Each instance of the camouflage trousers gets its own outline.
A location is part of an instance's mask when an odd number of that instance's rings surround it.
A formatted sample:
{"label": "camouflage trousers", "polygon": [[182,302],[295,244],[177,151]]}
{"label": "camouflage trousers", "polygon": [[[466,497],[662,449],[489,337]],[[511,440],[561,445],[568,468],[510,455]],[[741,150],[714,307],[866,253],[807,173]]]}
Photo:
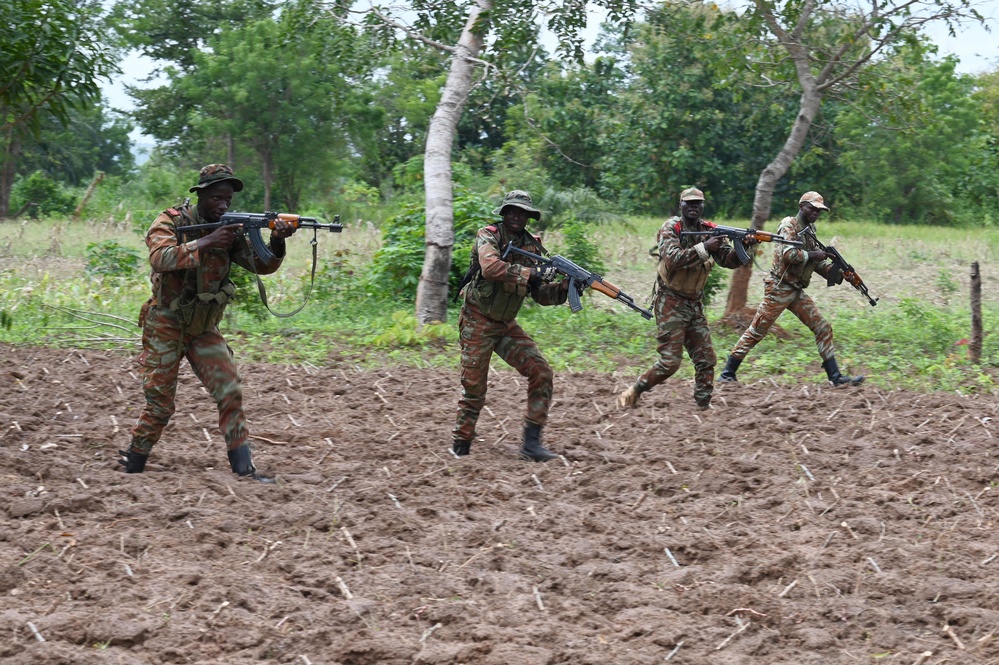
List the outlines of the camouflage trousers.
{"label": "camouflage trousers", "polygon": [[242,403],[241,381],[230,349],[217,329],[193,337],[183,333],[177,316],[167,308],[150,307],[143,325],[143,350],[138,359],[146,404],[133,430],[130,450],[147,455],[160,438],[163,430],[174,413],[178,376],[182,358],[186,356],[192,369],[218,405],[219,426],[225,438],[227,450],[232,450],[245,443],[248,435]]}
{"label": "camouflage trousers", "polygon": [[711,339],[710,332],[701,301],[677,297],[662,290],[656,297],[654,304],[657,323],[658,350],[660,357],[651,368],[637,380],[635,387],[638,392],[644,392],[664,381],[675,373],[680,365],[684,347],[695,368],[695,382],[694,397],[696,402],[701,405],[709,403],[713,391],[714,371],[716,356]]}
{"label": "camouflage trousers", "polygon": [[749,327],[743,334],[736,344],[731,355],[740,360],[744,358],[765,336],[776,320],[786,308],[814,333],[819,354],[824,362],[834,357],[833,333],[831,325],[823,318],[813,300],[801,289],[785,284],[776,284],[768,280],[765,285],[765,294]]}
{"label": "camouflage trousers", "polygon": [[489,319],[474,305],[467,303],[462,308],[459,320],[461,355],[461,376],[462,393],[459,400],[453,437],[456,441],[471,441],[474,437],[477,420],[485,402],[490,359],[494,352],[528,380],[528,399],[526,421],[542,426],[546,424],[553,392],[553,371],[534,342],[515,321],[501,322]]}

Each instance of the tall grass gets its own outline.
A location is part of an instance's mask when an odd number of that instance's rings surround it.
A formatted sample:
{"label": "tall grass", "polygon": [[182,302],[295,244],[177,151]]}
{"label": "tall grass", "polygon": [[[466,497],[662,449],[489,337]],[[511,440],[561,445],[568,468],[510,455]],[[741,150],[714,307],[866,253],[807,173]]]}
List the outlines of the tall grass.
{"label": "tall grass", "polygon": [[[986,334],[981,365],[968,363],[966,340],[970,333],[968,277],[972,260],[981,262],[986,333],[999,327],[998,261],[999,229],[950,229],[820,221],[819,237],[828,244],[835,244],[858,270],[880,303],[873,308],[848,285],[829,288],[817,277],[809,291],[834,328],[839,365],[881,387],[995,393],[999,372],[999,335]],[[377,228],[368,224],[347,227],[343,234],[320,237],[320,269],[315,298],[303,312],[292,319],[256,318],[249,309],[232,308],[222,326],[241,360],[356,364],[366,366],[390,363],[457,367],[456,305],[445,326],[419,330],[412,315],[413,304],[386,296],[395,290],[363,281],[366,269],[381,240]],[[95,222],[42,221],[0,223],[0,343],[23,345],[84,345],[95,329],[60,307],[124,318],[101,318],[128,327],[150,292],[146,277],[88,276],[84,271],[87,244],[113,240],[144,255],[144,246],[132,220]],[[643,372],[656,358],[655,324],[594,291],[585,298],[583,312],[573,315],[565,308],[525,307],[519,319],[557,370],[619,371],[626,376]],[[662,219],[638,218],[594,227],[588,236],[597,244],[607,277],[643,304],[647,304],[655,273],[655,261],[648,253]],[[824,378],[811,333],[788,313],[778,320],[790,339],[768,336],[749,356],[739,372],[743,381],[771,377],[780,382],[820,381]],[[274,308],[289,310],[301,300],[312,260],[305,235],[291,239],[288,260],[280,273],[265,278]],[[741,332],[715,325],[711,334],[721,363]],[[769,267],[770,248],[765,245],[750,291],[750,303],[761,297],[761,274]],[[544,238],[548,248],[563,252],[564,240],[556,230]],[[721,318],[724,297],[708,307],[709,321]],[[134,351],[134,343],[118,341],[104,346]],[[677,375],[680,380],[693,377],[686,359]],[[257,298],[255,287],[240,293],[248,302]]]}

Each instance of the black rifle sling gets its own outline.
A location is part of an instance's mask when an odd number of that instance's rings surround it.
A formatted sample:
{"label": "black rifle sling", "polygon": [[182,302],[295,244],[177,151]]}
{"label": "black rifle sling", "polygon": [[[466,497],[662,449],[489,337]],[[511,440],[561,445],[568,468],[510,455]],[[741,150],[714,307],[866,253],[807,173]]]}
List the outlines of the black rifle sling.
{"label": "black rifle sling", "polygon": [[280,318],[288,318],[300,312],[308,304],[314,284],[317,264],[317,250],[318,244],[317,237],[318,229],[314,229],[314,236],[310,243],[312,250],[312,258],[311,279],[309,288],[301,305],[293,311],[286,313],[279,313],[271,309],[268,303],[265,287],[257,271],[253,256],[254,252],[252,246],[249,255],[249,259],[251,267],[257,283],[260,298],[266,309],[274,316]]}

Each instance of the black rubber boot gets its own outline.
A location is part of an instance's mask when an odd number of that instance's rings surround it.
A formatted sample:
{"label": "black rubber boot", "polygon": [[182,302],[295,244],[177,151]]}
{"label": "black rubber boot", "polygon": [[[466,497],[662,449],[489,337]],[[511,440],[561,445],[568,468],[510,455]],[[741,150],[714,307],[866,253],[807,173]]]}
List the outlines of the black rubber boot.
{"label": "black rubber boot", "polygon": [[454,440],[452,446],[452,450],[455,455],[461,456],[465,456],[470,454],[471,441],[465,440]]}
{"label": "black rubber boot", "polygon": [[541,441],[541,426],[533,423],[526,423],[524,433],[524,441],[519,453],[522,458],[535,461],[545,462],[559,457],[542,446]]}
{"label": "black rubber boot", "polygon": [[719,381],[724,383],[733,382],[737,382],[736,373],[743,359],[737,358],[731,355],[729,355],[724,368],[719,378]]}
{"label": "black rubber boot", "polygon": [[240,476],[250,477],[261,482],[270,483],[276,482],[272,478],[258,474],[256,469],[252,462],[250,448],[247,443],[233,450],[226,451],[232,471]]}
{"label": "black rubber boot", "polygon": [[130,451],[119,450],[119,454],[124,458],[117,461],[123,466],[126,473],[143,473],[148,457],[148,455],[143,454],[129,450]]}
{"label": "black rubber boot", "polygon": [[864,376],[851,377],[842,375],[838,367],[836,359],[833,357],[823,362],[822,366],[826,370],[829,381],[835,386],[844,385],[860,385],[864,380]]}

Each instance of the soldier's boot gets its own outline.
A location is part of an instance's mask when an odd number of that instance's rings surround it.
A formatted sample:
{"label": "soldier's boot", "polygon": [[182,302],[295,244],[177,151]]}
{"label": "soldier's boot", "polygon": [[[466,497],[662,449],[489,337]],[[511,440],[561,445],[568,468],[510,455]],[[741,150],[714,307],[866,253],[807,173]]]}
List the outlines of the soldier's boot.
{"label": "soldier's boot", "polygon": [[228,458],[232,471],[240,476],[249,477],[264,483],[272,483],[276,481],[273,478],[259,474],[256,468],[253,464],[249,444],[243,444],[235,449],[227,451]]}
{"label": "soldier's boot", "polygon": [[452,446],[452,450],[456,456],[465,456],[470,454],[471,441],[467,440],[454,440]]}
{"label": "soldier's boot", "polygon": [[845,385],[859,385],[863,382],[865,377],[863,375],[854,377],[842,375],[838,367],[837,362],[834,357],[823,362],[822,366],[827,373],[828,379],[834,386]]}
{"label": "soldier's boot", "polygon": [[143,473],[148,457],[148,455],[129,450],[119,450],[119,454],[125,459],[119,459],[118,463],[122,465],[126,473]]}
{"label": "soldier's boot", "polygon": [[524,441],[519,453],[522,458],[535,461],[545,462],[559,457],[542,446],[541,441],[541,426],[533,423],[526,423],[524,431]]}
{"label": "soldier's boot", "polygon": [[703,411],[710,409],[711,400],[711,396],[704,398],[696,399],[695,401],[698,408]]}
{"label": "soldier's boot", "polygon": [[623,392],[618,395],[617,400],[617,404],[619,408],[635,408],[642,392],[633,385]]}
{"label": "soldier's boot", "polygon": [[729,355],[724,368],[719,378],[719,382],[726,383],[737,382],[736,373],[743,359]]}

